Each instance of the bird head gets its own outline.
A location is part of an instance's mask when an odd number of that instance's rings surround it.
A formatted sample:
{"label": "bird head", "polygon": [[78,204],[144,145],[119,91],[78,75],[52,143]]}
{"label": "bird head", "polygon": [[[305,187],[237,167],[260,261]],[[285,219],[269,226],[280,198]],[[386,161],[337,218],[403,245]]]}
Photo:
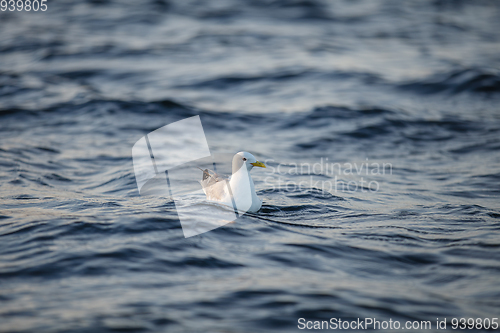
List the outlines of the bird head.
{"label": "bird head", "polygon": [[245,168],[249,171],[254,167],[259,167],[266,168],[266,167],[263,163],[256,160],[256,159],[251,153],[247,152],[239,152],[233,157],[232,166],[233,174],[237,171],[242,167],[247,167]]}

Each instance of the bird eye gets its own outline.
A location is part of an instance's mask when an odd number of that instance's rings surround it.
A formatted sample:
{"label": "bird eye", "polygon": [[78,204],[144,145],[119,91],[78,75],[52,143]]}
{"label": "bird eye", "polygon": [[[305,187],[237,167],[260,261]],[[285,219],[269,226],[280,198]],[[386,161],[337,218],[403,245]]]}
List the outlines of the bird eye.
{"label": "bird eye", "polygon": [[243,161],[247,161],[247,158],[243,158]]}

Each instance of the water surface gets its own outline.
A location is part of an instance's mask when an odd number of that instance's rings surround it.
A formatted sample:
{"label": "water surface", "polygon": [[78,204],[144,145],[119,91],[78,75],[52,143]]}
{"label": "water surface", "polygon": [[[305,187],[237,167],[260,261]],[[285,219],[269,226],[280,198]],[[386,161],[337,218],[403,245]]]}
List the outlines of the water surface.
{"label": "water surface", "polygon": [[[442,319],[498,317],[500,309],[500,153],[500,5],[494,1],[349,1],[291,0],[161,1],[49,1],[47,12],[0,12],[0,301],[1,330],[7,332],[79,332],[98,331],[241,332],[296,331],[298,318],[312,320],[371,318],[405,321]],[[197,114],[201,117],[211,151],[224,153],[248,150],[269,167],[251,171],[264,206],[259,213],[241,216],[235,223],[185,240],[172,199],[138,195],[130,151],[136,140],[159,127]],[[293,172],[294,164],[322,162],[391,165],[386,173]],[[346,191],[320,188],[323,183],[360,184],[362,179],[370,183]]]}

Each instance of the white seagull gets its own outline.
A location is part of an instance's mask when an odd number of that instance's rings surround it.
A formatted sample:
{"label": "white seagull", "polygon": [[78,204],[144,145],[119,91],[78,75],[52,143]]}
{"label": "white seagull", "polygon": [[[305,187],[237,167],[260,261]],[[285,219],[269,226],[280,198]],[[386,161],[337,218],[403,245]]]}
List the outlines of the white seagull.
{"label": "white seagull", "polygon": [[254,166],[259,167],[266,168],[264,163],[257,161],[255,157],[249,152],[239,152],[233,156],[232,165],[232,176],[226,179],[220,176],[213,171],[208,169],[199,169],[203,171],[203,177],[200,182],[204,192],[208,200],[222,203],[234,208],[241,214],[248,212],[255,213],[261,208],[262,202],[258,197],[255,190],[254,183],[250,175],[250,172]]}

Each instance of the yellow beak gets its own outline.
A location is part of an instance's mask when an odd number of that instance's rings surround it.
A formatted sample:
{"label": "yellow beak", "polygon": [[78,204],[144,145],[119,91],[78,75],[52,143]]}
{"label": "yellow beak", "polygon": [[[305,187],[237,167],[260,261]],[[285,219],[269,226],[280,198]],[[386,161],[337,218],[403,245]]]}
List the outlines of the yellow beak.
{"label": "yellow beak", "polygon": [[249,163],[252,164],[253,166],[265,168],[267,167],[265,166],[264,163],[257,161],[254,163]]}

